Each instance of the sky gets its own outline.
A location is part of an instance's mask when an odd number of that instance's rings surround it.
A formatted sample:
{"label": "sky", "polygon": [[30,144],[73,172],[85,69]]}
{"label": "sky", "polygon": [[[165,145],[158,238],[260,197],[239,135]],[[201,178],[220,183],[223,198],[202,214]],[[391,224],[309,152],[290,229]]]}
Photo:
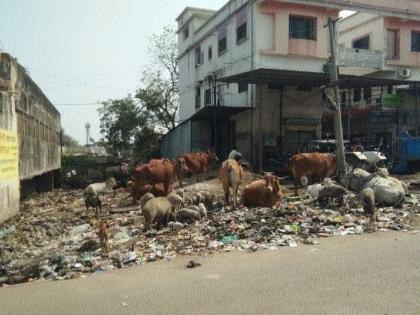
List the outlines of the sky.
{"label": "sky", "polygon": [[0,50],[8,52],[26,68],[32,78],[61,113],[62,126],[67,133],[83,144],[85,143],[85,125],[88,121],[91,125],[91,135],[96,141],[101,138],[99,128],[98,102],[125,97],[131,92],[132,96],[140,85],[141,74],[150,63],[151,59],[148,50],[151,35],[160,33],[164,26],[171,25],[176,26],[175,19],[186,6],[201,7],[209,9],[220,9],[228,0],[118,0],[0,0]]}

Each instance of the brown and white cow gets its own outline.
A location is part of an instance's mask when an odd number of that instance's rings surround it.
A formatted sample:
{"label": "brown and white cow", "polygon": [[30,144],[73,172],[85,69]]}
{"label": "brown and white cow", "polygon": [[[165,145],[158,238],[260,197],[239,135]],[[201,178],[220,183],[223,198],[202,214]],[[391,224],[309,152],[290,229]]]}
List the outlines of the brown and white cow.
{"label": "brown and white cow", "polygon": [[219,177],[222,183],[225,196],[226,203],[228,203],[230,192],[230,188],[232,188],[233,196],[233,208],[236,209],[237,203],[237,198],[238,190],[239,186],[243,183],[244,179],[244,174],[242,168],[236,160],[232,159],[227,159],[229,160],[224,161],[219,172]]}
{"label": "brown and white cow", "polygon": [[327,177],[332,176],[336,171],[336,156],[332,154],[326,153],[300,153],[292,157],[290,164],[290,169],[292,173],[294,178],[295,194],[297,194],[297,189],[298,185],[301,181],[301,178],[305,176],[317,176],[321,182]]}

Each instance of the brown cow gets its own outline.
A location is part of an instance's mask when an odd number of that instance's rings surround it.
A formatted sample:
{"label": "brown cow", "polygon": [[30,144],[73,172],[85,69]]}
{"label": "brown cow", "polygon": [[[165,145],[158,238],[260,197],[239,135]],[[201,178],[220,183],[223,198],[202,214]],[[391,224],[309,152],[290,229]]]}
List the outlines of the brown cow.
{"label": "brown cow", "polygon": [[297,188],[303,176],[318,176],[321,182],[327,177],[331,176],[335,173],[336,169],[336,156],[328,153],[302,153],[293,156],[290,163],[290,169],[294,177],[295,194],[297,195]]}
{"label": "brown cow", "polygon": [[239,186],[243,183],[244,177],[243,169],[236,160],[232,159],[227,159],[229,160],[224,161],[219,172],[219,177],[222,183],[225,195],[225,199],[226,203],[228,203],[230,191],[230,187],[232,187],[233,195],[233,208],[236,209],[237,203],[237,198],[238,190]]}
{"label": "brown cow", "polygon": [[[165,186],[161,183],[153,185],[147,184],[141,187],[138,187],[137,194],[137,195],[139,199],[144,195],[147,193],[152,193],[155,197],[159,197],[166,196],[164,187]],[[170,188],[169,193],[173,191]]]}
{"label": "brown cow", "polygon": [[207,152],[198,152],[186,154],[185,154],[180,157],[184,158],[189,171],[196,174],[197,178],[197,182],[201,181],[200,176],[202,174],[206,173],[208,169],[211,162],[214,161],[218,162],[218,158],[216,154],[212,151],[208,150]]}
{"label": "brown cow", "polygon": [[172,190],[172,185],[176,177],[175,166],[173,161],[166,159],[160,160],[152,160],[147,164],[136,167],[133,173],[133,202],[139,199],[140,192],[143,187],[148,184],[153,185],[163,183],[165,196]]}
{"label": "brown cow", "polygon": [[264,179],[257,180],[248,185],[244,188],[243,195],[243,201],[244,205],[250,205],[266,207],[272,207],[276,205],[283,197],[282,190],[280,185],[276,176],[272,175],[265,175]]}
{"label": "brown cow", "polygon": [[185,159],[181,158],[178,158],[174,161],[166,159],[151,159],[148,164],[137,166],[133,173],[133,201],[138,200],[143,195],[148,192],[152,192],[156,196],[165,196],[172,191],[172,185],[179,174],[184,173],[187,169]]}

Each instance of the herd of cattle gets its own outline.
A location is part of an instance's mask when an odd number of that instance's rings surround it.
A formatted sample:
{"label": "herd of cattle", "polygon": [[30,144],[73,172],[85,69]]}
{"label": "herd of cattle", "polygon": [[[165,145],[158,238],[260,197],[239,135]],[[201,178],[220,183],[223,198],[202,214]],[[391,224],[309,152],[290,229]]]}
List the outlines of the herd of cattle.
{"label": "herd of cattle", "polygon": [[[178,157],[174,160],[163,159],[157,160],[155,159],[146,164],[136,167],[133,173],[133,200],[135,201],[141,198],[141,196],[148,192],[158,196],[167,196],[172,190],[172,185],[178,178],[180,187],[182,187],[182,180],[188,173],[196,175],[198,183],[205,172],[206,173],[213,161],[218,161],[216,154],[210,151],[185,154]],[[295,190],[297,194],[297,188],[301,181],[302,177],[315,176],[321,181],[328,177],[332,176],[336,170],[336,158],[333,154],[317,153],[302,153],[293,156],[290,162],[290,170],[294,178]],[[241,156],[236,151],[232,151],[227,160],[223,162],[219,172],[219,177],[222,183],[226,201],[228,200],[230,188],[233,190],[234,200],[233,206],[236,207],[236,198],[239,187],[243,182],[243,171],[241,166],[238,162]],[[254,191],[257,191],[259,196],[265,196],[266,194],[260,191],[261,180],[255,182],[248,186],[244,190],[244,201],[250,203],[263,206],[273,205],[281,199],[281,190],[276,176],[272,175],[265,175],[265,184],[266,192],[270,192],[274,191],[275,196],[271,196],[264,201],[256,200],[252,196]]]}
{"label": "herd of cattle", "polygon": [[[132,176],[132,195],[134,203],[139,202],[145,219],[145,226],[147,230],[154,223],[167,223],[171,220],[176,221],[181,218],[185,219],[206,216],[200,209],[196,209],[198,213],[189,209],[181,209],[184,204],[182,192],[172,192],[172,187],[175,181],[179,180],[179,186],[182,187],[182,181],[188,174],[196,176],[197,182],[201,181],[213,162],[217,162],[218,158],[213,151],[184,154],[174,160],[164,159],[154,159],[145,164],[137,166],[134,170]],[[290,163],[290,169],[295,181],[295,192],[303,176],[317,176],[321,181],[335,173],[336,165],[335,156],[329,154],[311,153],[303,153],[294,156]],[[284,189],[280,184],[278,177],[270,173],[244,187],[242,191],[242,203],[247,206],[274,207],[283,199]],[[232,151],[227,160],[222,163],[219,172],[219,178],[222,184],[226,204],[229,204],[230,192],[233,191],[232,206],[236,210],[238,199],[238,191],[244,183],[244,171],[240,163],[241,157],[240,153]],[[110,178],[106,182],[91,184],[84,191],[85,202],[86,208],[93,207],[99,211],[101,207],[101,201],[98,195],[102,192],[112,190],[116,184],[114,179]]]}

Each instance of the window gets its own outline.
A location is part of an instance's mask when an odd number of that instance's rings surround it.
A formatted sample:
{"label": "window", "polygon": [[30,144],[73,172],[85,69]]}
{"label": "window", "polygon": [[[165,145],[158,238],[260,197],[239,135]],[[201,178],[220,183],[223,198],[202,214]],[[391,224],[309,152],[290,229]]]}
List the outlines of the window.
{"label": "window", "polygon": [[217,106],[223,106],[224,104],[223,105],[224,94],[223,85],[218,85],[217,88]]}
{"label": "window", "polygon": [[268,84],[267,87],[268,90],[279,90],[281,89],[281,85],[279,84]]}
{"label": "window", "polygon": [[347,94],[344,90],[342,93],[341,91],[341,104],[345,105],[347,102]]}
{"label": "window", "polygon": [[189,27],[187,24],[183,30],[183,38],[184,40],[188,38],[189,36]]}
{"label": "window", "polygon": [[372,89],[370,87],[368,88],[364,88],[364,99],[366,103],[367,104],[371,104],[372,93]]}
{"label": "window", "polygon": [[316,40],[316,33],[317,19],[312,17],[305,17],[289,16],[289,38]]}
{"label": "window", "polygon": [[360,102],[361,100],[361,88],[356,88],[355,90],[354,88],[353,95],[353,101],[356,102]]}
{"label": "window", "polygon": [[248,84],[246,83],[239,83],[238,86],[238,93],[247,92],[248,90]]}
{"label": "window", "polygon": [[227,25],[225,24],[221,26],[218,31],[218,54],[221,55],[225,53],[227,49]]}
{"label": "window", "polygon": [[200,87],[196,87],[196,93],[195,104],[195,108],[198,109],[201,107],[201,89]]}
{"label": "window", "polygon": [[209,88],[210,89],[206,89],[205,94],[205,106],[210,106],[211,104],[211,89]]}
{"label": "window", "polygon": [[238,44],[244,40],[247,36],[247,10],[245,7],[244,9],[238,12],[236,16],[236,39]]}
{"label": "window", "polygon": [[414,52],[420,52],[420,32],[412,31],[411,42],[411,51]]}
{"label": "window", "polygon": [[213,101],[215,105],[219,106],[219,101],[217,97],[217,87],[214,87],[213,90]]}
{"label": "window", "polygon": [[200,46],[195,48],[195,65],[196,67],[202,64],[202,54]]}
{"label": "window", "polygon": [[387,32],[387,46],[386,50],[388,59],[399,59],[400,49],[400,37],[399,30],[394,30],[388,29]]}
{"label": "window", "polygon": [[353,48],[358,49],[369,49],[369,40],[370,42],[369,36],[366,36],[364,37],[353,41]]}
{"label": "window", "polygon": [[208,60],[210,61],[212,58],[212,46],[209,46],[208,49]]}

